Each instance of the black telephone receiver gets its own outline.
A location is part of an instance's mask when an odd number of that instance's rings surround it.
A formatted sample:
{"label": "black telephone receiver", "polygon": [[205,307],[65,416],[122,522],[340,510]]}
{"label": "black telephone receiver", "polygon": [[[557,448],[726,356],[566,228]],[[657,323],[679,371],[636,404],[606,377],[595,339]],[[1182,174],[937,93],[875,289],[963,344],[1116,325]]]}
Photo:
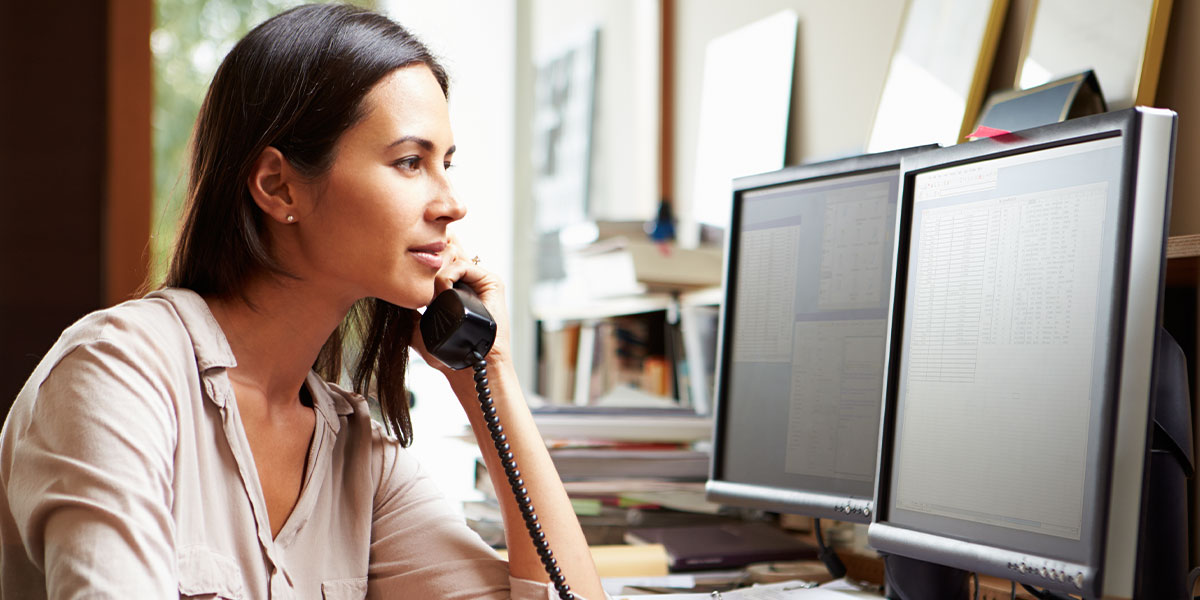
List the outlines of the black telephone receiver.
{"label": "black telephone receiver", "polygon": [[427,350],[451,369],[458,370],[471,366],[473,351],[484,357],[493,345],[496,333],[496,323],[475,293],[465,284],[456,282],[453,287],[439,294],[427,308],[420,321],[421,334]]}
{"label": "black telephone receiver", "polygon": [[485,357],[494,343],[497,325],[478,297],[467,285],[457,282],[452,287],[439,294],[426,309],[420,320],[420,330],[426,349],[436,358],[454,371],[473,366],[477,393],[487,426],[536,550],[561,599],[570,600],[574,598],[558,566],[535,514],[533,505],[498,416],[488,386]]}

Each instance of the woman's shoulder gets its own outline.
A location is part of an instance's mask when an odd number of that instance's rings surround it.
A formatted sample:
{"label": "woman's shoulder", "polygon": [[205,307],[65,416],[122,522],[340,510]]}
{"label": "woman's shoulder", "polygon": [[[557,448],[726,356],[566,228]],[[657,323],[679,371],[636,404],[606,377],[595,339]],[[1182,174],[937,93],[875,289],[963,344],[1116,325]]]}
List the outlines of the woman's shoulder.
{"label": "woman's shoulder", "polygon": [[154,292],[142,298],[127,301],[86,315],[67,328],[43,358],[31,378],[31,382],[41,382],[68,357],[85,355],[93,362],[106,362],[113,360],[136,367],[147,372],[162,369],[174,374],[180,367],[193,369],[206,357],[210,363],[232,362],[232,356],[216,323],[206,323],[212,319],[202,298],[189,290],[166,289]]}
{"label": "woman's shoulder", "polygon": [[170,404],[168,400],[183,382],[194,376],[197,370],[193,341],[175,298],[157,292],[144,298],[129,301],[86,315],[67,328],[39,363],[18,394],[8,416],[6,430],[19,429],[33,422],[33,411],[83,410],[94,417],[97,411],[115,410],[124,412],[126,422],[136,421],[130,415],[141,409],[159,412]]}
{"label": "woman's shoulder", "polygon": [[84,343],[102,340],[114,341],[125,339],[158,339],[164,334],[168,335],[182,328],[182,322],[170,297],[160,290],[143,297],[126,301],[116,305],[89,313],[64,330],[60,340],[67,342]]}
{"label": "woman's shoulder", "polygon": [[141,346],[150,349],[161,349],[187,334],[170,300],[155,293],[146,297],[133,300],[87,314],[65,329],[45,358],[50,359],[61,358],[81,346],[111,346],[135,353]]}

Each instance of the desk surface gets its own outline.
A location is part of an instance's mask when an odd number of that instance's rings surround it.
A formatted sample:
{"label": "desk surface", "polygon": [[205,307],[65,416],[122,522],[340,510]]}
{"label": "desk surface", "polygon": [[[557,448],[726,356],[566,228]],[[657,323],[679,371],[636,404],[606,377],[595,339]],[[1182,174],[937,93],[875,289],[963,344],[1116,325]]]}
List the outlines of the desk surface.
{"label": "desk surface", "polygon": [[[606,588],[615,599],[632,598],[655,594],[665,600],[692,598],[711,598],[708,589],[727,589],[730,582],[740,579],[744,581],[779,581],[760,577],[768,570],[750,568],[746,569],[672,574],[666,574],[664,556],[660,566],[648,566],[646,561],[625,560],[636,555],[644,557],[661,551],[661,546],[597,546],[592,549],[599,565],[606,564],[612,569],[607,571],[608,575],[630,575],[626,577],[605,576]],[[879,557],[842,550],[838,553],[846,567],[849,579],[879,586],[883,585],[883,562]],[[980,576],[979,581],[979,600],[1010,600],[1013,588],[1010,581],[998,577]],[[1015,597],[1019,600],[1037,600],[1017,585]],[[678,594],[667,591],[682,588],[702,589],[703,593]],[[856,598],[882,598],[879,594],[859,593]],[[777,563],[772,570],[778,572],[791,563]],[[624,585],[637,586],[639,595],[626,594],[635,590]],[[796,598],[819,598],[822,596],[803,595]],[[971,594],[974,599],[974,581],[971,582]],[[816,561],[805,561],[819,565],[822,570],[824,565]],[[839,595],[825,595],[836,599]]]}
{"label": "desk surface", "polygon": [[876,600],[883,598],[877,591],[865,590],[858,585],[842,580],[838,580],[815,587],[811,587],[799,582],[783,582],[739,589],[726,592],[643,595],[613,594],[614,600],[635,600],[641,598],[659,598],[665,600],[767,600]]}

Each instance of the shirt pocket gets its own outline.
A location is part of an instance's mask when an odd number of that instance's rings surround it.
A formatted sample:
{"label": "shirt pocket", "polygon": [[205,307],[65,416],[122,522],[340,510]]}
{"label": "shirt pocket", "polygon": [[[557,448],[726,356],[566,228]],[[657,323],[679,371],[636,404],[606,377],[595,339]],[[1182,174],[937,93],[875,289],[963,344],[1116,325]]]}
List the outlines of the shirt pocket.
{"label": "shirt pocket", "polygon": [[332,580],[323,582],[321,587],[323,600],[362,600],[366,598],[368,586],[368,581],[367,577],[358,577],[356,578],[351,578]]}
{"label": "shirt pocket", "polygon": [[243,600],[244,592],[241,571],[237,563],[231,558],[203,546],[189,546],[178,551],[179,589],[181,598],[204,600]]}

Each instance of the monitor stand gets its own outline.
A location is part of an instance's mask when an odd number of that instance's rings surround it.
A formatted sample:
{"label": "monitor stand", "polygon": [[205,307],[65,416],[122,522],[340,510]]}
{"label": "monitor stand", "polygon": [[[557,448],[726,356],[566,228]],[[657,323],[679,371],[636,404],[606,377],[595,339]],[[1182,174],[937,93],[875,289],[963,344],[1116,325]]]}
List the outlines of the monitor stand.
{"label": "monitor stand", "polygon": [[1177,600],[1190,599],[1192,595],[1186,588],[1188,569],[1188,480],[1194,471],[1190,401],[1186,357],[1180,346],[1164,329],[1160,328],[1156,349],[1153,403],[1154,417],[1153,437],[1149,445],[1149,473],[1147,477],[1145,504],[1139,542],[1134,599],[1139,600]]}
{"label": "monitor stand", "polygon": [[889,600],[967,600],[969,596],[968,572],[963,570],[893,554],[884,554],[885,597]]}

